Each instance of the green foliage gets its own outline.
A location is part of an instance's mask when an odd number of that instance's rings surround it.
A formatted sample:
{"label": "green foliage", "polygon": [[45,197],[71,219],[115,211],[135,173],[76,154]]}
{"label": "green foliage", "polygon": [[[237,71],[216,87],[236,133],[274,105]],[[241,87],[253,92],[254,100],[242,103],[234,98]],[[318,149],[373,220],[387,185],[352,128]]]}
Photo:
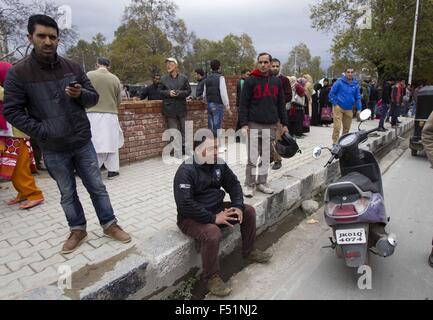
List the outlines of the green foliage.
{"label": "green foliage", "polygon": [[95,64],[98,57],[102,57],[107,56],[108,52],[108,48],[106,44],[106,38],[102,34],[98,33],[92,40],[90,43],[83,40],[79,40],[77,44],[69,49],[66,53],[67,57],[83,66],[83,68],[86,72],[94,69]]}
{"label": "green foliage", "polygon": [[[338,73],[344,69],[343,64],[350,64],[363,69],[367,73],[376,71],[379,77],[383,78],[390,75],[399,76],[407,76],[408,72],[412,42],[413,28],[416,0],[371,0],[372,14],[372,28],[362,30],[356,27],[356,22],[360,16],[359,12],[352,7],[348,1],[336,0],[321,0],[311,7],[312,26],[318,30],[335,32],[332,48],[334,66],[330,69]],[[414,73],[415,80],[426,79],[433,82],[433,62],[431,58],[433,51],[433,1],[429,0],[423,0],[421,3],[415,56]]]}
{"label": "green foliage", "polygon": [[185,300],[191,300],[193,296],[192,297],[192,292],[198,280],[196,277],[192,277],[182,283],[179,289],[178,289],[165,299],[168,300],[178,300],[176,301]]}
{"label": "green foliage", "polygon": [[321,68],[321,58],[317,56],[312,57],[309,49],[306,44],[300,43],[292,49],[289,55],[287,63],[283,67],[283,73],[287,75],[294,75],[299,77],[305,74],[311,75],[315,81],[319,80],[324,76],[324,72]]}
{"label": "green foliage", "polygon": [[133,84],[142,82],[151,78],[153,73],[161,72],[164,67],[165,58],[169,56],[171,52],[172,46],[170,42],[162,31],[156,27],[149,26],[145,20],[130,20],[116,31],[116,38],[110,46],[109,56],[112,62],[112,70],[122,81]]}
{"label": "green foliage", "polygon": [[239,36],[233,34],[229,34],[220,41],[212,41],[205,39],[197,39],[194,43],[193,48],[193,52],[186,57],[185,62],[185,71],[187,74],[191,74],[195,68],[203,68],[205,71],[210,72],[210,61],[214,59],[220,60],[222,64],[222,71],[227,75],[239,74],[243,68],[252,69],[256,58],[256,52],[251,38],[248,34],[243,34]]}

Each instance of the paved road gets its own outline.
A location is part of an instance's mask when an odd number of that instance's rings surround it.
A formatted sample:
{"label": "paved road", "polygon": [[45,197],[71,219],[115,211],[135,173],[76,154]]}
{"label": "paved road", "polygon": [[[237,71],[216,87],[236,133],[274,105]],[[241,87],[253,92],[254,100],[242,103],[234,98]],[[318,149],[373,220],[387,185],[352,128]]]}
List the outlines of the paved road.
{"label": "paved road", "polygon": [[343,260],[337,259],[333,251],[322,247],[329,244],[330,230],[323,221],[323,211],[315,214],[320,223],[311,225],[304,223],[284,237],[270,249],[274,254],[273,262],[268,266],[252,265],[230,279],[235,290],[229,299],[336,299],[341,300],[372,299],[376,300],[387,299],[433,299],[433,269],[427,265],[427,259],[430,252],[433,233],[433,171],[424,157],[412,158],[410,152],[406,152],[390,169],[384,176],[384,186],[388,213],[392,218],[388,228],[398,235],[399,245],[394,256],[386,259],[374,256],[371,258],[372,274],[372,290],[359,290],[357,283],[360,276],[353,270],[346,267]]}

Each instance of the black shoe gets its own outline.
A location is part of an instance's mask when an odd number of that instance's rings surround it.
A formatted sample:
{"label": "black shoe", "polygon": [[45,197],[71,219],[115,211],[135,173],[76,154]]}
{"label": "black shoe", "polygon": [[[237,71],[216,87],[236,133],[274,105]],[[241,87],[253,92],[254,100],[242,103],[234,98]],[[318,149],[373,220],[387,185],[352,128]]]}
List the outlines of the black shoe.
{"label": "black shoe", "polygon": [[429,258],[428,262],[429,264],[433,269],[433,251],[429,257]]}
{"label": "black shoe", "polygon": [[386,132],[389,131],[385,128],[379,128],[378,131],[381,132]]}
{"label": "black shoe", "polygon": [[108,172],[108,179],[111,180],[120,175],[120,173],[118,172]]}
{"label": "black shoe", "polygon": [[280,161],[276,162],[275,162],[272,168],[272,170],[277,170],[281,169],[282,165],[282,162]]}

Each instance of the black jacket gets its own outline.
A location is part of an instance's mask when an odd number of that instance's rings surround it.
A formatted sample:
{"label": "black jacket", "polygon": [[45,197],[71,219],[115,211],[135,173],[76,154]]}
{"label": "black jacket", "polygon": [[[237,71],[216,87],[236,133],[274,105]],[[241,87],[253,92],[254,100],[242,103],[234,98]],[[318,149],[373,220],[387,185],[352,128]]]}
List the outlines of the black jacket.
{"label": "black jacket", "polygon": [[216,214],[222,211],[223,202],[226,194],[221,188],[228,192],[231,198],[232,206],[244,210],[243,194],[241,186],[236,176],[228,166],[227,164],[205,165],[201,165],[194,162],[194,164],[189,164],[183,163],[179,168],[174,179],[174,195],[178,213],[178,222],[189,218],[201,224],[215,224]]}
{"label": "black jacket", "polygon": [[205,84],[206,78],[202,78],[198,83],[197,85],[196,94],[196,98],[199,99],[203,98]]}
{"label": "black jacket", "polygon": [[392,89],[391,85],[387,82],[385,82],[383,87],[382,96],[382,103],[385,104],[390,104],[391,102],[391,95]]}
{"label": "black jacket", "polygon": [[[33,50],[31,55],[17,64],[10,70],[5,83],[5,95],[4,114],[7,120],[16,128],[37,140],[42,149],[57,151],[66,151],[82,147],[91,140],[91,133],[90,126],[85,109],[95,106],[98,102],[99,96],[84,72],[78,64],[67,59],[57,56],[54,62],[50,63],[39,60]],[[66,95],[65,90],[71,81],[77,81],[82,87],[82,93],[80,98],[75,99]]]}
{"label": "black jacket", "polygon": [[220,79],[222,75],[218,72],[212,72],[212,74],[207,77],[205,81],[206,93],[206,99],[208,103],[214,103],[222,105],[223,103],[221,96],[220,85]]}
{"label": "black jacket", "polygon": [[261,124],[276,124],[279,120],[284,126],[288,126],[288,119],[285,105],[286,105],[283,86],[279,78],[272,76],[262,76],[258,70],[255,70],[245,81],[242,91],[239,114],[241,127],[247,126],[249,122],[253,122]]}
{"label": "black jacket", "polygon": [[379,99],[379,93],[377,88],[376,87],[376,86],[371,85],[370,88],[370,94],[369,101],[372,101],[377,102]]}
{"label": "black jacket", "polygon": [[[163,114],[168,117],[185,116],[187,111],[186,104],[186,99],[191,93],[191,88],[187,77],[179,73],[176,78],[172,78],[169,74],[162,77],[161,82],[162,87],[160,91],[163,102]],[[178,97],[170,97],[170,90],[174,90],[179,92]]]}
{"label": "black jacket", "polygon": [[150,85],[143,89],[142,93],[140,94],[140,98],[141,100],[145,100],[146,98],[150,101],[155,100],[162,100],[161,94],[160,91],[162,87],[161,84],[160,84],[156,86],[153,84]]}
{"label": "black jacket", "polygon": [[320,91],[319,97],[319,101],[320,107],[332,107],[329,101],[329,95],[331,88],[330,86],[324,86]]}

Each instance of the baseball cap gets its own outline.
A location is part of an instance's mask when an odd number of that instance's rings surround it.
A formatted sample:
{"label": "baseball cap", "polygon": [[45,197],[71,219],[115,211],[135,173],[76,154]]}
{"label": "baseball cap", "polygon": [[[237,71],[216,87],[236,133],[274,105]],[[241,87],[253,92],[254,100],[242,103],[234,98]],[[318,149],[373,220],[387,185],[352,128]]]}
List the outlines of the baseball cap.
{"label": "baseball cap", "polygon": [[108,68],[111,64],[110,60],[104,57],[100,57],[97,59],[97,63],[100,65],[107,66]]}
{"label": "baseball cap", "polygon": [[177,65],[178,65],[178,61],[174,58],[168,58],[167,57],[166,62],[172,62],[176,64]]}

